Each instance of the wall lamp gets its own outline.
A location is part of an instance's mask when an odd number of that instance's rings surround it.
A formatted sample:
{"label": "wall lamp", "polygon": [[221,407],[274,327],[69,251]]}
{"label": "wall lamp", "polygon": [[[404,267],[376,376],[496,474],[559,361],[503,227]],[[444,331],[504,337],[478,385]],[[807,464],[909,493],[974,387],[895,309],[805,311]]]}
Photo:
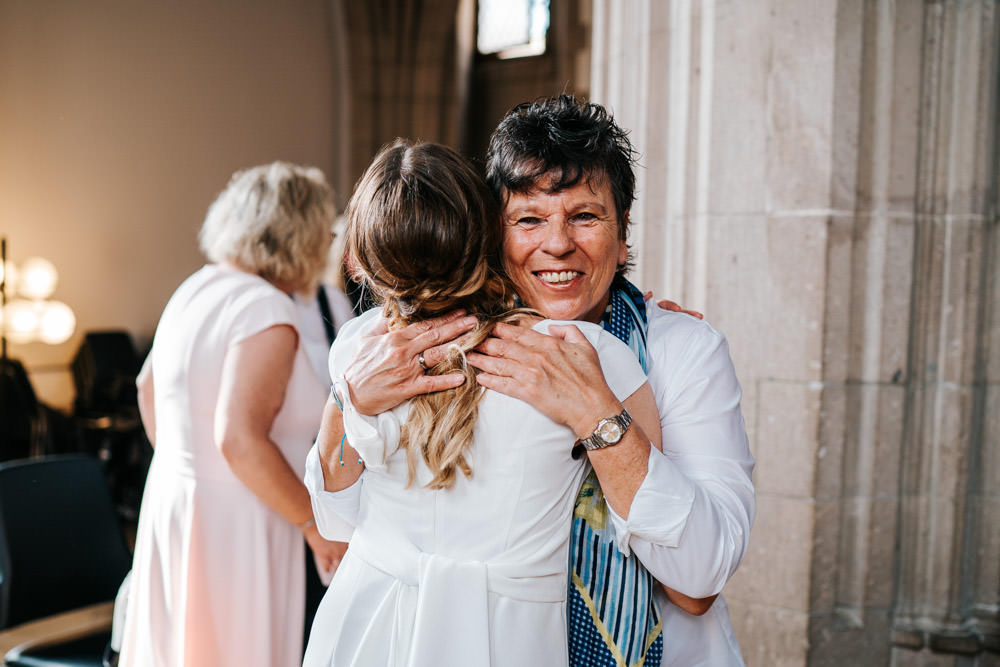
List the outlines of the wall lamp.
{"label": "wall lamp", "polygon": [[76,319],[72,309],[64,303],[50,299],[58,282],[58,274],[54,265],[46,259],[34,257],[25,260],[19,267],[8,261],[6,238],[1,238],[0,243],[0,336],[2,340],[2,358],[7,359],[7,340],[20,344],[38,341],[50,344],[59,344],[68,341],[75,329]]}

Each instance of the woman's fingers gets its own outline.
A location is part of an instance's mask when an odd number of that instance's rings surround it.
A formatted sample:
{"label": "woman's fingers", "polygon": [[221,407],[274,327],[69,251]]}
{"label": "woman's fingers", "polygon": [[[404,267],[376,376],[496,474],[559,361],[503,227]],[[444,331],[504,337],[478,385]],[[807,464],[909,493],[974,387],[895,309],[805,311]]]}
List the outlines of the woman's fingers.
{"label": "woman's fingers", "polygon": [[[684,313],[699,319],[703,319],[703,314],[698,311],[686,309],[674,301],[666,299],[657,300],[658,307],[667,311]],[[650,292],[650,297],[653,295]]]}
{"label": "woman's fingers", "polygon": [[421,333],[412,339],[412,347],[416,355],[423,353],[426,366],[431,367],[444,360],[447,356],[449,347],[453,344],[461,344],[462,337],[477,325],[477,320],[474,316],[457,317],[439,323]]}
{"label": "woman's fingers", "polygon": [[457,310],[445,315],[414,323],[409,325],[402,330],[405,336],[417,344],[422,344],[424,349],[431,346],[454,338],[475,324],[476,318],[471,316],[465,317],[465,310]]}
{"label": "woman's fingers", "polygon": [[560,338],[574,344],[589,343],[585,336],[580,332],[579,328],[573,325],[551,325],[549,328],[550,335],[555,338]]}
{"label": "woman's fingers", "polygon": [[416,389],[415,395],[440,391],[456,387],[462,385],[465,380],[465,376],[459,373],[453,373],[442,375],[424,375],[415,381]]}
{"label": "woman's fingers", "polygon": [[460,385],[463,381],[461,375],[439,376],[429,379],[419,363],[420,354],[424,353],[424,365],[430,367],[443,359],[444,352],[435,350],[428,355],[428,349],[442,343],[449,342],[475,325],[475,318],[465,316],[463,311],[459,310],[449,314],[410,325],[387,333],[385,323],[380,321],[364,339],[355,358],[344,372],[355,408],[363,414],[373,415],[388,410],[417,394],[441,390]]}

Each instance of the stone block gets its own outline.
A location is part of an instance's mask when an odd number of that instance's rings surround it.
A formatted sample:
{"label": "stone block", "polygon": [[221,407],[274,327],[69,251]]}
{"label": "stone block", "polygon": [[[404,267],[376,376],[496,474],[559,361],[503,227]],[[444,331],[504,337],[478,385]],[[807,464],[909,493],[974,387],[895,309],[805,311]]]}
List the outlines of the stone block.
{"label": "stone block", "polygon": [[813,540],[811,575],[809,581],[810,611],[813,615],[820,613],[832,613],[836,602],[837,569],[839,558],[839,544],[842,506],[839,501],[819,501],[815,505],[815,526]]}
{"label": "stone block", "polygon": [[752,604],[745,607],[731,607],[730,612],[736,634],[741,647],[745,662],[750,667],[800,667],[807,664],[809,615],[803,612],[792,611],[760,604]]}
{"label": "stone block", "polygon": [[780,311],[775,312],[769,293],[770,285],[767,262],[766,219],[761,216],[742,217],[713,217],[708,220],[709,237],[708,242],[706,300],[704,304],[705,317],[727,336],[738,375],[744,383],[768,376],[768,337],[782,315]]}
{"label": "stone block", "polygon": [[845,497],[840,504],[835,569],[829,573],[836,578],[834,610],[845,624],[854,627],[863,625],[867,610],[872,607],[888,607],[892,602],[894,569],[896,565],[895,550],[897,501],[893,499],[883,500],[861,497]]}
{"label": "stone block", "polygon": [[813,614],[810,618],[808,636],[809,640],[808,663],[809,667],[841,667],[847,665],[889,665],[890,644],[888,639],[891,620],[889,611],[883,608],[866,611],[862,627],[848,627],[839,622],[835,614],[827,613]]}
{"label": "stone block", "polygon": [[754,453],[756,461],[755,484],[758,492],[805,499],[813,497],[816,461],[821,390],[819,384],[762,381],[760,385],[759,408],[760,415]]}
{"label": "stone block", "polygon": [[821,391],[818,427],[818,448],[816,452],[816,468],[813,494],[817,502],[839,501],[843,487],[843,462],[846,435],[848,426],[848,406],[847,401],[848,389],[843,383],[824,383]]}
{"label": "stone block", "polygon": [[920,90],[921,62],[912,55],[921,52],[922,6],[918,3],[901,3],[887,5],[875,3],[860,17],[854,16],[846,28],[863,27],[863,57],[858,84],[853,99],[848,99],[845,105],[838,104],[837,115],[847,122],[856,113],[860,114],[856,176],[856,209],[862,211],[899,212],[912,213],[917,184],[916,168],[917,163],[920,99],[913,91]]}
{"label": "stone block", "polygon": [[848,379],[849,367],[851,317],[853,312],[852,285],[852,261],[855,250],[854,239],[855,219],[853,215],[833,214],[828,221],[826,256],[826,271],[823,320],[824,331],[822,357],[824,382],[843,382]]}
{"label": "stone block", "polygon": [[809,595],[808,584],[810,572],[814,518],[813,505],[810,501],[778,497],[767,494],[758,494],[757,513],[746,558],[737,573],[726,586],[726,597],[747,602],[759,602],[789,610],[806,612],[809,608]]}
{"label": "stone block", "polygon": [[818,217],[804,217],[772,218],[767,221],[767,254],[765,259],[768,278],[769,312],[768,322],[771,326],[760,330],[768,332],[768,376],[800,380],[819,380],[822,375],[822,350],[824,301],[826,281],[827,218]]}
{"label": "stone block", "polygon": [[766,71],[767,87],[765,102],[768,142],[765,167],[767,191],[765,206],[767,211],[828,210],[831,204],[830,187],[833,162],[832,130],[836,12],[836,4],[820,0],[792,1],[776,0],[772,7],[770,29],[772,37],[770,55]]}
{"label": "stone block", "polygon": [[728,0],[716,3],[711,48],[712,70],[711,99],[701,102],[711,109],[710,146],[711,180],[707,185],[709,212],[723,214],[760,214],[766,210],[767,177],[765,167],[768,151],[767,91],[768,65],[773,37],[768,14],[759,4]]}
{"label": "stone block", "polygon": [[979,217],[938,217],[923,221],[924,231],[930,231],[932,260],[919,263],[913,270],[934,270],[924,292],[925,319],[921,324],[938,328],[936,332],[940,339],[928,338],[928,345],[922,350],[928,376],[945,382],[967,384],[974,382],[977,361],[976,356],[977,330],[980,325],[979,301],[989,293],[979,279],[984,258],[983,249],[988,247],[987,227]]}
{"label": "stone block", "polygon": [[912,214],[914,202],[917,196],[917,168],[920,162],[920,96],[915,93],[921,89],[921,60],[913,55],[922,52],[925,4],[904,2],[892,4],[892,95],[890,113],[891,134],[887,194],[887,210],[907,216]]}
{"label": "stone block", "polygon": [[842,495],[856,497],[895,497],[898,493],[898,478],[900,450],[902,441],[904,388],[899,386],[863,383],[853,383],[846,386],[846,408]]}
{"label": "stone block", "polygon": [[954,654],[936,653],[928,649],[916,651],[894,646],[890,652],[890,660],[887,664],[895,666],[916,667],[956,667],[970,665],[981,667],[978,662],[959,662],[959,657]]}
{"label": "stone block", "polygon": [[981,476],[980,487],[982,493],[996,497],[1000,492],[1000,383],[990,383],[977,390],[984,392],[983,401],[982,429],[980,439],[982,449],[980,457],[980,464],[977,473]]}
{"label": "stone block", "polygon": [[820,380],[822,376],[822,358],[827,226],[825,216],[764,219],[753,216],[712,218],[708,221],[709,245],[707,272],[707,317],[728,335],[741,377],[766,377],[802,381]]}
{"label": "stone block", "polygon": [[855,211],[858,174],[858,155],[861,148],[859,137],[862,128],[859,111],[861,107],[859,97],[863,53],[862,44],[864,35],[862,18],[865,6],[860,3],[836,3],[835,48],[833,64],[831,137],[832,159],[829,207],[841,214]]}
{"label": "stone block", "polygon": [[971,498],[973,519],[977,523],[974,527],[978,538],[978,549],[970,556],[972,577],[971,596],[975,603],[981,604],[987,610],[995,608],[997,583],[1000,579],[1000,533],[997,529],[1000,524],[1000,499],[995,492],[989,496],[983,495]]}
{"label": "stone block", "polygon": [[887,498],[873,501],[870,510],[867,568],[865,584],[865,623],[868,623],[869,608],[890,608],[894,600],[894,575],[896,568],[896,538],[898,527],[898,500],[894,498]]}
{"label": "stone block", "polygon": [[883,273],[881,279],[881,345],[877,381],[882,382],[898,383],[906,380],[907,359],[911,321],[910,315],[912,287],[914,237],[914,220],[911,216],[889,218],[886,231],[887,235]]}

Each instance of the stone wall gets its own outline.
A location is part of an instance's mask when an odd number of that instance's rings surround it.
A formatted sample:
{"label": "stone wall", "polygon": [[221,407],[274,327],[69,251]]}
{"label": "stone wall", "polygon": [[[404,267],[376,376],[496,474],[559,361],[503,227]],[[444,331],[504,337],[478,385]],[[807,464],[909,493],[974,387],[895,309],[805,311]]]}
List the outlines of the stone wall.
{"label": "stone wall", "polygon": [[747,559],[725,591],[748,665],[997,665],[1000,588],[1000,317],[997,313],[998,67],[1000,5],[995,1],[670,0],[595,0],[591,96],[612,108],[643,154],[639,199],[633,211],[638,284],[700,310],[728,336],[744,390],[743,407],[757,464],[758,514]]}

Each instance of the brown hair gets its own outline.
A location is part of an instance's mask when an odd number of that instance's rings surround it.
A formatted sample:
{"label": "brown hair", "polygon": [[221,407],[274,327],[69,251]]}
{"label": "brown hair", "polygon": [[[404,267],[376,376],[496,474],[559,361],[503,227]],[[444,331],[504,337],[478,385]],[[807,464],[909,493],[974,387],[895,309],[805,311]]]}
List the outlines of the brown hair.
{"label": "brown hair", "polygon": [[453,349],[445,360],[428,370],[428,374],[464,373],[467,381],[457,388],[413,397],[408,418],[401,431],[401,445],[407,452],[410,484],[414,479],[418,452],[434,476],[427,488],[452,488],[458,469],[468,478],[472,473],[466,454],[473,441],[473,430],[483,389],[474,381],[478,371],[466,363],[464,354],[487,337],[495,321],[514,321],[528,311],[514,309],[514,290],[503,272],[501,258],[502,233],[497,205],[481,177],[464,157],[447,147],[432,143],[413,143],[400,139],[381,150],[360,180],[348,205],[347,247],[356,271],[384,303],[383,308],[390,330],[461,307],[479,319],[479,325]]}

